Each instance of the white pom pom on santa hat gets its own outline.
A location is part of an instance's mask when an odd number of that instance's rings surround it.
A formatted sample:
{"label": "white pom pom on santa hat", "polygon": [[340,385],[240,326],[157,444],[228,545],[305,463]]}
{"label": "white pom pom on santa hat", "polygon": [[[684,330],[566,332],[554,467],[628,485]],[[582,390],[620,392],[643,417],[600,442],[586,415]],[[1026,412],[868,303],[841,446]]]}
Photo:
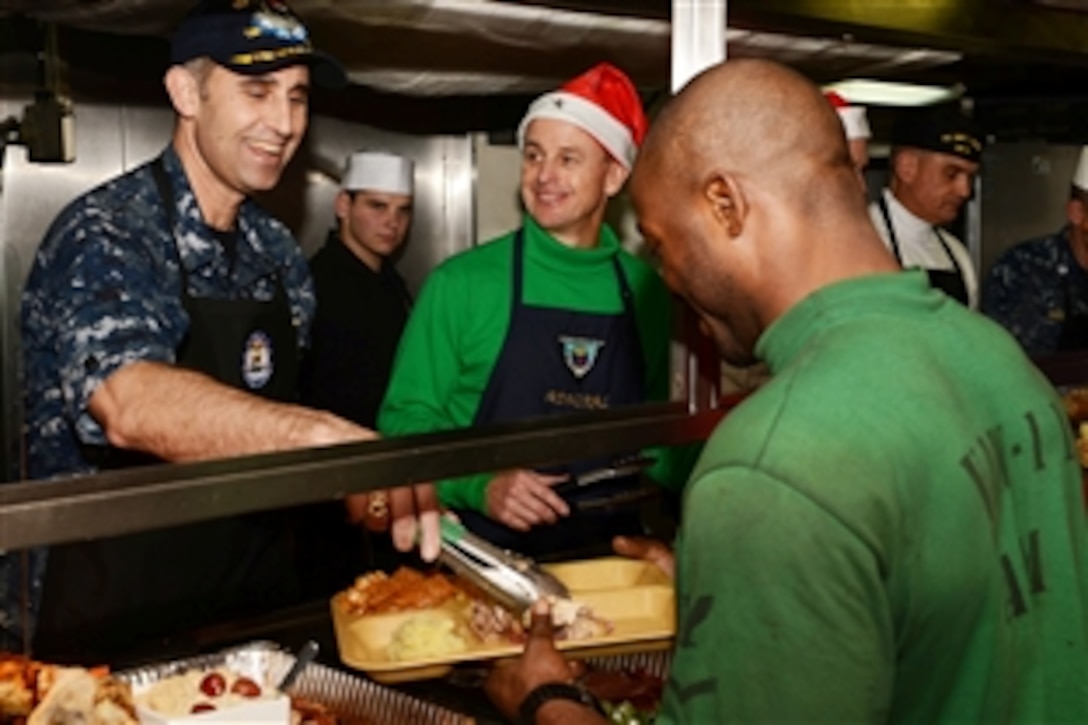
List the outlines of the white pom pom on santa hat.
{"label": "white pom pom on santa hat", "polygon": [[838,93],[832,91],[824,94],[828,100],[837,112],[842,122],[847,139],[850,140],[871,138],[871,131],[867,116],[866,109],[862,106],[852,105]]}

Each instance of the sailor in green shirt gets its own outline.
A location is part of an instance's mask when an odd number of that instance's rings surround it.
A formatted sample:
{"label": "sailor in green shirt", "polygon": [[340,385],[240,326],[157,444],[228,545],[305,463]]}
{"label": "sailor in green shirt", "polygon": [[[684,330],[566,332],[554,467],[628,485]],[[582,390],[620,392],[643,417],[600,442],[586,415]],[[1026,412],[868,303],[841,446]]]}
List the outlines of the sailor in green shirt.
{"label": "sailor in green shirt", "polygon": [[[569,414],[668,399],[670,295],[652,267],[623,249],[615,233],[603,220],[606,204],[623,186],[647,125],[640,100],[630,80],[614,66],[602,64],[532,103],[518,131],[522,155],[520,192],[527,212],[520,229],[449,259],[430,274],[420,294],[399,347],[390,384],[379,415],[379,428],[384,435],[404,435],[565,413]],[[438,483],[440,501],[455,510],[469,529],[503,546],[539,557],[561,551],[574,556],[607,551],[612,534],[640,532],[639,506],[600,507],[600,503],[622,498],[640,483],[637,476],[570,491],[569,479],[578,473],[613,462],[613,458],[582,460],[579,451],[570,451],[570,464],[546,471],[502,471]],[[591,514],[578,508],[594,500]]]}
{"label": "sailor in green shirt", "polygon": [[[814,86],[790,70],[766,61],[731,60],[698,76],[662,113],[648,139],[633,180],[633,195],[645,238],[660,254],[666,281],[698,310],[728,362],[767,361],[774,378],[726,418],[711,437],[685,491],[684,516],[675,556],[678,624],[674,657],[658,723],[1088,722],[1088,546],[1079,471],[1068,421],[1053,389],[1000,327],[929,288],[922,273],[900,271],[866,216],[839,124]],[[494,671],[487,689],[500,707],[531,722],[572,724],[605,721],[564,686],[573,674],[551,644],[546,605],[534,617],[533,634],[521,661]]]}

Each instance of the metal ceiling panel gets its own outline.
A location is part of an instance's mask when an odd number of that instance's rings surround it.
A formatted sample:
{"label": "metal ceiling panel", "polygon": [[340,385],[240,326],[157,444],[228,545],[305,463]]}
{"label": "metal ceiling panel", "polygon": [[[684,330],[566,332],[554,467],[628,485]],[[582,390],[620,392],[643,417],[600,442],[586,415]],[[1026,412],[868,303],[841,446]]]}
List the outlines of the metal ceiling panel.
{"label": "metal ceiling panel", "polygon": [[[410,95],[533,94],[547,90],[598,61],[607,60],[622,66],[642,88],[667,89],[671,54],[671,24],[661,17],[638,17],[489,0],[294,0],[293,7],[307,20],[316,44],[342,59],[354,83],[381,91]],[[917,47],[883,46],[842,37],[809,37],[731,27],[727,39],[732,57],[774,57],[822,77],[909,72],[955,62],[960,56],[951,52],[933,52]],[[19,13],[74,29],[157,39],[161,46],[136,46],[133,54],[152,59],[152,65],[165,63],[165,38],[176,21],[191,4],[191,0],[118,0],[89,3],[72,0],[0,0],[0,13]],[[83,67],[105,54],[99,52],[80,59]],[[130,57],[114,64],[133,65]]]}
{"label": "metal ceiling panel", "polygon": [[[468,130],[501,131],[515,124],[529,98],[605,59],[629,72],[650,104],[668,91],[671,64],[669,0],[295,0],[292,4],[310,25],[316,44],[338,56],[349,70],[354,88],[334,99],[315,94],[315,107],[327,114],[411,133],[460,133]],[[963,86],[1004,135],[1049,137],[1049,129],[1060,128],[1062,141],[1074,142],[1082,136],[1082,104],[1043,118],[1036,108],[1079,94],[1088,65],[1088,16],[1041,0],[900,0],[896,2],[843,2],[839,0],[729,0],[727,39],[730,57],[770,57],[790,64],[820,83],[853,77]],[[0,91],[10,80],[11,50],[32,53],[35,22],[58,22],[61,52],[79,86],[96,98],[163,103],[161,73],[167,61],[167,33],[194,0],[0,0]]]}

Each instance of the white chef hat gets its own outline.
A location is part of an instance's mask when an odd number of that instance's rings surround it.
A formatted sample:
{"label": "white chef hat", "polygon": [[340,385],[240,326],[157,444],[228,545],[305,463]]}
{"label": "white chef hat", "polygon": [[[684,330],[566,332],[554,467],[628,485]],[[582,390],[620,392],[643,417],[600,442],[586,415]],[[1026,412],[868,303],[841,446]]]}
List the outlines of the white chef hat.
{"label": "white chef hat", "polygon": [[412,195],[414,191],[414,164],[412,160],[392,153],[367,151],[354,153],[347,158],[342,178],[342,188],[347,191],[367,190],[386,193]]}
{"label": "white chef hat", "polygon": [[847,139],[850,140],[871,138],[871,132],[866,110],[863,106],[852,105],[844,98],[836,92],[828,91],[825,96],[837,112],[842,122]]}
{"label": "white chef hat", "polygon": [[1076,169],[1072,181],[1072,185],[1083,191],[1088,191],[1088,146],[1084,146],[1081,151]]}

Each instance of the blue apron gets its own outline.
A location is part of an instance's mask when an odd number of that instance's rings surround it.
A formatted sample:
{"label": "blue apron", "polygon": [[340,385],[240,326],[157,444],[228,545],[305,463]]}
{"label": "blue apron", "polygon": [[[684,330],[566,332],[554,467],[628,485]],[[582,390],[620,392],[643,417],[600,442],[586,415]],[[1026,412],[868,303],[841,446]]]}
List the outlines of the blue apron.
{"label": "blue apron", "polygon": [[[631,291],[616,255],[612,261],[623,301],[623,311],[616,314],[589,313],[550,307],[527,306],[522,301],[524,244],[523,232],[519,229],[514,238],[512,304],[508,331],[476,413],[474,426],[636,404],[645,401],[644,362]],[[634,476],[574,490],[562,496],[571,506],[571,515],[552,525],[542,524],[522,533],[473,510],[455,510],[468,529],[498,545],[537,558],[598,555],[609,552],[612,536],[642,533],[637,505],[593,506],[590,511],[577,512],[578,504],[619,499],[639,487],[640,479]],[[574,475],[610,464],[615,457],[578,461],[546,471]]]}

